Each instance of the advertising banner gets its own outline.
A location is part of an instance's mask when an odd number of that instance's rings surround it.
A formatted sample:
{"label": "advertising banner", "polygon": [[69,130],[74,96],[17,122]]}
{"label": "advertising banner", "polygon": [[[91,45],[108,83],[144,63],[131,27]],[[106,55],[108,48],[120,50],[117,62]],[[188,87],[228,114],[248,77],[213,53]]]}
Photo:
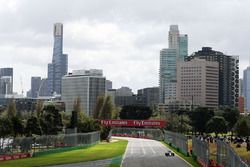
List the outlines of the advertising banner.
{"label": "advertising banner", "polygon": [[101,120],[101,124],[105,126],[117,126],[122,127],[120,126],[129,127],[165,127],[166,123],[166,121],[162,120]]}

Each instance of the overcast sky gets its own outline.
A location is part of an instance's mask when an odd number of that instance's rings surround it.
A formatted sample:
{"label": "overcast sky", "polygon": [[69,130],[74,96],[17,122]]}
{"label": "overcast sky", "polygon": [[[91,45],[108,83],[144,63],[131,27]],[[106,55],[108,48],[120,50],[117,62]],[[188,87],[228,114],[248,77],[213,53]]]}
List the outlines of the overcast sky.
{"label": "overcast sky", "polygon": [[168,32],[170,24],[178,24],[180,33],[189,35],[189,54],[201,49],[202,46],[209,46],[216,50],[221,51],[229,55],[238,55],[240,59],[240,76],[242,76],[242,70],[248,66],[250,54],[250,1],[244,0],[127,0],[0,0],[0,67],[14,67],[14,91],[21,93],[21,79],[23,83],[23,90],[26,92],[30,87],[30,80],[31,76],[36,76],[47,77],[47,64],[52,61],[53,39],[53,23],[60,22],[64,24],[64,53],[68,53],[69,63],[69,71],[76,69],[88,69],[93,68],[102,69],[107,79],[113,81],[113,87],[118,88],[122,86],[127,86],[132,88],[134,92],[141,88],[154,86],[158,86],[159,56],[160,49],[168,47]]}

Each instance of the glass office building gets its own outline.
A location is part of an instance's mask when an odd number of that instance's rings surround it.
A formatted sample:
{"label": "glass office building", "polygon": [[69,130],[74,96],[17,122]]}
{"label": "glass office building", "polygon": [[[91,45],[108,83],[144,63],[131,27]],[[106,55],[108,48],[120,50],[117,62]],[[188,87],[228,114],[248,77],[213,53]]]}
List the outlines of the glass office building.
{"label": "glass office building", "polygon": [[54,43],[53,54],[52,63],[48,64],[48,81],[49,91],[52,95],[54,93],[61,94],[61,81],[63,76],[67,74],[68,66],[68,56],[67,54],[63,54],[63,24],[59,23],[55,23],[54,26]]}

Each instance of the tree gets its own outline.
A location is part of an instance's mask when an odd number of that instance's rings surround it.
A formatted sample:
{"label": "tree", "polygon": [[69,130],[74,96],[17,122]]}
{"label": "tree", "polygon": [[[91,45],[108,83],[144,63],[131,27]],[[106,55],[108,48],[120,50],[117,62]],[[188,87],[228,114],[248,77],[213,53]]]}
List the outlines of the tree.
{"label": "tree", "polygon": [[31,116],[27,121],[26,127],[25,130],[26,136],[32,136],[32,134],[39,135],[43,134],[42,133],[40,125],[38,120],[37,117],[33,116]]}
{"label": "tree", "polygon": [[74,100],[74,104],[73,109],[74,107],[73,112],[74,110],[77,114],[78,118],[80,118],[80,114],[82,111],[81,106],[81,102],[80,97],[77,97],[75,101]]}
{"label": "tree", "polygon": [[123,106],[119,116],[120,116],[121,119],[129,119],[142,120],[149,119],[152,115],[152,111],[149,107],[141,106],[133,106],[129,105],[127,106]]}
{"label": "tree", "polygon": [[191,114],[189,114],[191,122],[192,127],[195,132],[200,132],[202,135],[205,131],[206,133],[206,124],[208,121],[209,120],[214,116],[214,112],[208,108],[206,107],[199,107],[198,109],[197,107],[195,111],[190,111],[189,113]]}
{"label": "tree", "polygon": [[2,117],[0,117],[0,138],[4,138],[3,139],[12,135],[13,133],[13,127],[11,122],[8,118]]}
{"label": "tree", "polygon": [[44,107],[42,116],[40,118],[40,122],[42,129],[43,133],[47,135],[57,135],[59,131],[61,131],[63,126],[62,122],[62,118],[61,114],[60,114],[58,109],[53,105],[49,105],[45,107]]}
{"label": "tree", "polygon": [[99,119],[100,112],[101,112],[104,101],[104,96],[99,96],[97,99],[97,101],[95,109],[93,114],[93,118],[95,119]]}
{"label": "tree", "polygon": [[224,109],[224,111],[223,116],[228,123],[228,129],[230,132],[238,120],[240,115],[239,111],[237,109],[233,108],[228,108]]}
{"label": "tree", "polygon": [[40,118],[40,117],[42,114],[43,109],[43,105],[44,105],[42,100],[38,100],[36,106],[36,113],[38,118]]}
{"label": "tree", "polygon": [[238,136],[243,136],[241,137],[250,136],[250,124],[247,120],[247,117],[244,117],[242,118],[237,122],[236,127],[236,132]]}
{"label": "tree", "polygon": [[[108,119],[117,118],[119,110],[116,108],[114,106],[110,96],[99,96],[97,100],[96,108],[95,108],[93,117],[96,119]],[[99,124],[99,128],[101,129],[101,140],[108,140],[109,133],[111,129],[111,127],[105,126],[100,126]]]}
{"label": "tree", "polygon": [[206,124],[206,128],[208,133],[213,133],[213,131],[216,135],[216,137],[217,137],[219,133],[226,133],[227,131],[227,123],[223,117],[219,116],[215,116],[211,118]]}
{"label": "tree", "polygon": [[24,134],[24,127],[22,123],[22,121],[19,117],[15,116],[11,118],[11,122],[12,124],[14,137],[21,136]]}
{"label": "tree", "polygon": [[99,113],[99,119],[111,119],[112,117],[113,109],[114,109],[110,96],[106,96],[103,104],[101,109]]}
{"label": "tree", "polygon": [[180,115],[176,114],[178,113],[167,112],[166,115],[166,120],[168,121],[167,124],[166,129],[171,131],[178,132],[182,133],[185,132],[191,131],[192,128],[190,124],[190,119],[187,115],[183,113]]}
{"label": "tree", "polygon": [[89,132],[98,131],[100,130],[100,123],[99,121],[92,118],[85,118],[85,120],[81,122],[78,122],[78,128],[79,126],[78,131],[81,133],[85,133]]}
{"label": "tree", "polygon": [[7,117],[10,118],[14,117],[15,115],[16,117],[16,104],[14,100],[11,100],[8,105],[7,113]]}

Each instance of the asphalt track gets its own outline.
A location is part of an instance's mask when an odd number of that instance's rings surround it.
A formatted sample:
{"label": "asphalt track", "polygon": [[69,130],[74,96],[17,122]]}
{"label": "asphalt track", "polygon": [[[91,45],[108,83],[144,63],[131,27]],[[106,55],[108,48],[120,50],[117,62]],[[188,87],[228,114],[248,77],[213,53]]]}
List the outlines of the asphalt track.
{"label": "asphalt track", "polygon": [[153,140],[145,139],[129,138],[125,138],[121,137],[121,139],[125,139],[129,141],[121,166],[124,167],[188,167],[192,166],[179,157],[175,155],[176,156],[166,157],[164,154],[170,150],[164,146],[161,142]]}

